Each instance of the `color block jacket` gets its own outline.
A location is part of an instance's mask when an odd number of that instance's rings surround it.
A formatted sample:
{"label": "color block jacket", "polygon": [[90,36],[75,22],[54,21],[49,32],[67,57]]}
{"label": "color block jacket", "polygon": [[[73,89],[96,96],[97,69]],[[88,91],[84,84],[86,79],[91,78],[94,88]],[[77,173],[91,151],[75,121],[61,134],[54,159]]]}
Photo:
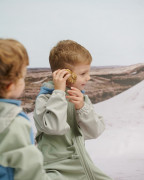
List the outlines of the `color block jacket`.
{"label": "color block jacket", "polygon": [[20,101],[15,100],[1,99],[0,100],[0,180],[48,180],[48,175],[44,172],[43,167],[43,158],[41,152],[32,144],[33,140],[30,122],[28,120],[26,114],[22,112],[22,110],[20,106]]}
{"label": "color block jacket", "polygon": [[59,90],[54,90],[53,82],[44,83],[44,84],[39,95],[36,100],[36,104],[34,112],[34,118],[37,130],[38,131],[37,136],[38,147],[43,154],[44,158],[44,165],[46,172],[51,173],[50,175],[53,180],[110,180],[110,178],[101,172],[94,164],[86,151],[84,143],[84,139],[89,139],[96,138],[104,131],[105,127],[102,117],[96,114],[90,101],[87,95],[84,95],[84,99],[85,103],[81,110],[75,110],[73,103],[68,102],[65,96],[67,92]]}

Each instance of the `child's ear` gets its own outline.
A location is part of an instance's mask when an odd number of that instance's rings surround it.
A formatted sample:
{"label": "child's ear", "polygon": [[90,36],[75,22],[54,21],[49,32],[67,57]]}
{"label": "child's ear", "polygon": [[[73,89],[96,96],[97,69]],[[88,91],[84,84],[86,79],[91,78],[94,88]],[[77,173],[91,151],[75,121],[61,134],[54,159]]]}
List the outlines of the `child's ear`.
{"label": "child's ear", "polygon": [[77,76],[75,73],[68,69],[66,69],[71,75],[67,80],[68,83],[74,84],[76,82]]}
{"label": "child's ear", "polygon": [[15,88],[15,83],[10,83],[8,84],[6,90],[7,88],[7,92],[13,91]]}

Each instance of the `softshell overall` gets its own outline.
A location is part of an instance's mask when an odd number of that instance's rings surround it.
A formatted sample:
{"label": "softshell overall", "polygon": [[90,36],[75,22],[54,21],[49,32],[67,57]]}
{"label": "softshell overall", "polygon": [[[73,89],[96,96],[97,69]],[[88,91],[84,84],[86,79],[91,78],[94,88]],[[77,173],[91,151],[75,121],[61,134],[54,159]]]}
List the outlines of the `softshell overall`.
{"label": "softshell overall", "polygon": [[94,164],[90,158],[85,148],[84,139],[88,139],[97,138],[104,130],[105,126],[102,117],[96,114],[90,101],[88,96],[84,95],[84,99],[85,103],[82,109],[78,110],[75,110],[73,103],[67,101],[65,96],[66,92],[59,90],[54,90],[53,82],[44,83],[44,84],[39,95],[36,100],[36,104],[34,112],[34,118],[36,126],[38,131],[37,136],[38,147],[43,154],[44,158],[44,165],[46,172],[51,172],[51,176],[53,180],[106,180],[110,180],[110,178],[101,172]]}
{"label": "softshell overall", "polygon": [[36,148],[34,144],[34,140],[32,136],[31,125],[26,115],[22,110],[20,106],[20,101],[8,99],[0,99],[0,180],[49,180],[48,176],[49,175],[44,172],[43,167],[43,158],[41,152]]}

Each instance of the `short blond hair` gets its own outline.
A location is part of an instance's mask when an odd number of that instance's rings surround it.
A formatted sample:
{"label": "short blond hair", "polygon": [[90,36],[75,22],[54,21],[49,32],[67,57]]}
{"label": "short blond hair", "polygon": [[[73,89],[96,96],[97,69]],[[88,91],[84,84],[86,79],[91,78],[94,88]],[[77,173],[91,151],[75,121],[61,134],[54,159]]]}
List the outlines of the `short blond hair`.
{"label": "short blond hair", "polygon": [[72,68],[74,65],[81,64],[90,64],[92,60],[92,57],[89,51],[85,48],[76,42],[71,40],[65,40],[58,42],[56,46],[51,49],[49,57],[49,61],[51,68],[52,72],[58,69],[62,69],[67,68],[72,70]]}
{"label": "short blond hair", "polygon": [[6,88],[9,84],[17,81],[22,75],[22,68],[25,66],[29,65],[29,60],[27,52],[24,46],[19,42],[13,39],[0,39],[0,97],[4,97],[4,96],[6,93]]}

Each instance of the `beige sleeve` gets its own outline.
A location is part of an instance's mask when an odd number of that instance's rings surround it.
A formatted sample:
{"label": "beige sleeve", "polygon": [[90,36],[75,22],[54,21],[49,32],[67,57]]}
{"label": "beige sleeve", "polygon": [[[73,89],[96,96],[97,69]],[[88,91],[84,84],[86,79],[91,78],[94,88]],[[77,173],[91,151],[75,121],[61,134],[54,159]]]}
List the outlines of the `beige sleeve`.
{"label": "beige sleeve", "polygon": [[52,94],[52,95],[47,96],[49,95],[42,94],[37,98],[34,113],[34,118],[37,130],[40,132],[43,132],[47,134],[56,135],[62,135],[66,133],[66,131],[70,129],[70,128],[67,122],[67,103],[65,95],[65,92],[61,90],[54,90]]}
{"label": "beige sleeve", "polygon": [[88,96],[84,96],[85,100],[85,104],[84,105],[81,109],[76,111],[76,117],[78,124],[80,127],[83,133],[86,140],[88,139],[92,139],[96,138],[104,131],[105,127],[105,126],[102,116],[97,115],[94,109],[93,105],[89,99]]}
{"label": "beige sleeve", "polygon": [[33,145],[31,144],[30,139],[30,134],[31,126],[29,122],[29,121],[22,117],[18,116],[17,116],[9,126],[6,131],[5,131],[0,135],[5,139],[1,142],[0,147],[0,165],[4,166],[5,167],[10,167],[14,169],[14,179],[17,180],[50,180],[49,174],[46,174],[43,167],[43,156],[41,152]]}

